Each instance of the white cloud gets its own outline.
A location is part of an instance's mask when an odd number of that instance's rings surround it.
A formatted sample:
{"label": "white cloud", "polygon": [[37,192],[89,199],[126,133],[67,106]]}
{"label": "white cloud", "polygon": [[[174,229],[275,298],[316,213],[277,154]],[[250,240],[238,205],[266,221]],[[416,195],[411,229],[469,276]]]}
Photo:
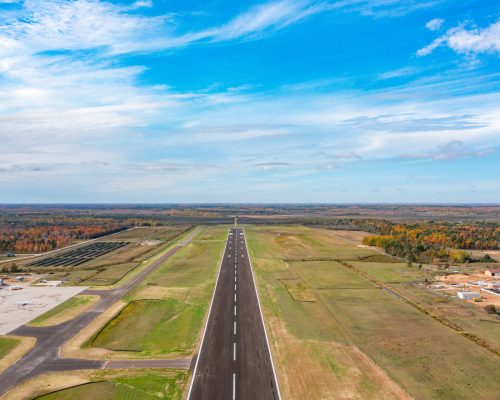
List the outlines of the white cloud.
{"label": "white cloud", "polygon": [[283,28],[293,23],[303,19],[311,15],[324,10],[323,6],[310,5],[309,1],[295,1],[283,0],[259,5],[240,15],[228,23],[219,27],[205,31],[208,37],[216,41],[228,40],[249,35],[251,36],[270,29],[274,30]]}
{"label": "white cloud", "polygon": [[378,75],[378,78],[381,80],[393,79],[396,78],[408,76],[418,73],[417,69],[413,67],[403,67],[403,68],[387,71]]}
{"label": "white cloud", "polygon": [[139,0],[135,2],[134,2],[132,6],[132,8],[144,8],[142,7],[151,8],[153,5],[153,1],[151,0]]}
{"label": "white cloud", "polygon": [[435,18],[427,22],[426,25],[425,25],[428,30],[435,31],[439,30],[444,22],[444,19],[439,18]]}
{"label": "white cloud", "polygon": [[459,158],[474,157],[483,157],[491,155],[495,152],[495,148],[491,146],[481,148],[474,150],[468,149],[463,141],[454,139],[446,143],[427,153],[420,153],[403,155],[403,157],[410,158],[417,158],[439,160],[454,160]]}
{"label": "white cloud", "polygon": [[290,163],[284,162],[270,162],[266,163],[259,163],[255,165],[257,166],[264,171],[274,171],[280,168],[285,167],[290,165]]}
{"label": "white cloud", "polygon": [[433,42],[417,51],[417,56],[425,56],[430,54],[437,48],[441,46],[446,46],[458,53],[463,54],[494,53],[500,53],[500,20],[484,28],[476,28],[468,29],[464,26],[455,27],[449,30],[442,36],[437,38]]}
{"label": "white cloud", "polygon": [[330,3],[329,8],[336,9],[343,9],[347,11],[356,12],[360,13],[362,15],[376,17],[400,17],[421,9],[430,8],[438,4],[443,0],[364,0],[338,0]]}

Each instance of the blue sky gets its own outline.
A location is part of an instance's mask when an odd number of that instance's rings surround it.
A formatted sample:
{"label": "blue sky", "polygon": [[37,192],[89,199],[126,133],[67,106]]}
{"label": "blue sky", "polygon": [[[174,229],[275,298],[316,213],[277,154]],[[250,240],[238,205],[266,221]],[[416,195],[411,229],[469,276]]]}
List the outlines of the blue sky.
{"label": "blue sky", "polygon": [[144,0],[140,1],[44,0],[0,0],[0,202],[339,202],[498,202],[500,198],[500,6],[493,0],[348,0],[327,1],[289,0],[260,2]]}

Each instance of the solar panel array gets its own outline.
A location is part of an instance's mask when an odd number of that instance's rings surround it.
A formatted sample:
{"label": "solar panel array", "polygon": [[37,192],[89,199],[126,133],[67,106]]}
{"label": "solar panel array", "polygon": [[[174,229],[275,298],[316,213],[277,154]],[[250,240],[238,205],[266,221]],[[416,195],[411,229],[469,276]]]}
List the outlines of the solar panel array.
{"label": "solar panel array", "polygon": [[71,250],[48,257],[31,262],[27,266],[71,266],[77,266],[120,248],[128,244],[130,242],[96,242],[88,245],[75,248]]}

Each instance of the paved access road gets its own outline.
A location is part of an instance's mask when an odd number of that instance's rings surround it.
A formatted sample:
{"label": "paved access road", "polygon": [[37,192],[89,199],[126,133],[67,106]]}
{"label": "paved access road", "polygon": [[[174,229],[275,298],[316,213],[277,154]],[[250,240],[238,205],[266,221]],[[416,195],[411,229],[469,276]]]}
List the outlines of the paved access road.
{"label": "paved access road", "polygon": [[193,379],[188,396],[188,400],[215,399],[222,400],[229,399],[276,400],[280,398],[262,318],[256,290],[243,232],[239,227],[230,230],[209,316],[195,368]]}
{"label": "paved access road", "polygon": [[[158,267],[168,258],[174,254],[193,239],[198,230],[195,229],[187,238],[178,243],[167,252],[124,284],[115,289],[98,291],[92,290],[85,291],[80,293],[95,294],[101,295],[98,303],[88,311],[65,323],[51,327],[35,327],[23,326],[9,333],[11,335],[36,337],[37,341],[34,348],[14,364],[0,374],[0,396],[21,382],[47,372],[83,369],[112,368],[116,365],[124,367],[133,368],[142,363],[122,361],[118,365],[114,362],[109,365],[103,360],[90,360],[59,358],[60,348],[65,342],[74,336],[144,279],[149,274]],[[163,363],[158,361],[145,367],[164,367],[172,363],[164,359]],[[180,362],[179,367],[187,363]]]}

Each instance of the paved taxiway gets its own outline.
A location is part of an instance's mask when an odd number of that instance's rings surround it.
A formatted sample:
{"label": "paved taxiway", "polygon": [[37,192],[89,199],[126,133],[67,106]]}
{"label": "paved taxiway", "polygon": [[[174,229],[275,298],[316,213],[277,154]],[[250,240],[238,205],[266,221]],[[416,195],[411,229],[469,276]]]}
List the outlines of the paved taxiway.
{"label": "paved taxiway", "polygon": [[[100,301],[88,311],[65,323],[51,327],[33,327],[23,326],[11,332],[10,335],[27,336],[35,337],[37,341],[34,348],[14,364],[5,370],[0,376],[0,396],[21,382],[47,372],[83,369],[93,369],[104,368],[108,365],[106,361],[63,358],[59,358],[60,349],[63,344],[78,333],[86,326],[137,285],[150,273],[185,245],[190,242],[198,231],[194,230],[185,240],[177,244],[157,260],[152,263],[124,284],[115,289],[98,291],[90,290],[81,293],[86,294],[100,294]],[[127,365],[123,360],[123,367],[132,368],[138,363],[131,359]],[[148,367],[154,367],[152,363]]]}

